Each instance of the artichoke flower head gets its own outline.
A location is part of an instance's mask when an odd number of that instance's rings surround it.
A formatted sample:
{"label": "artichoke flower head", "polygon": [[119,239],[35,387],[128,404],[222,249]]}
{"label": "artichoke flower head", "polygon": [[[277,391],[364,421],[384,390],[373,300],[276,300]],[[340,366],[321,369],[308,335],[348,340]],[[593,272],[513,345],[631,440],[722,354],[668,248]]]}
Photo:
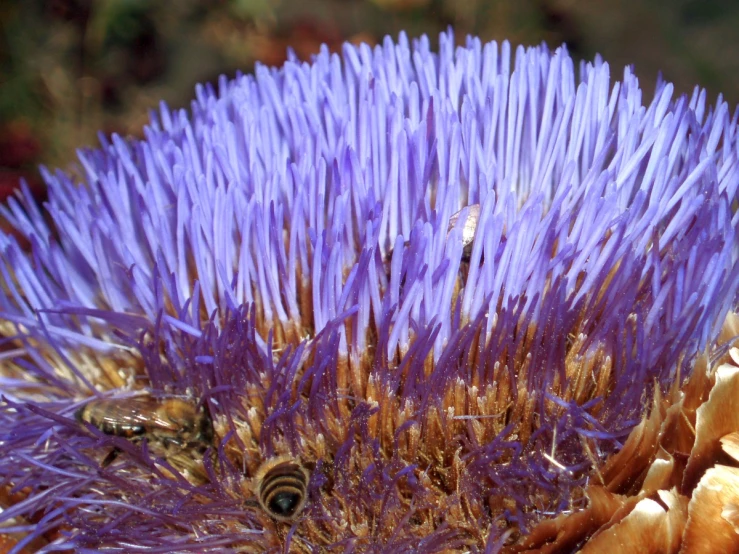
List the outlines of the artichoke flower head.
{"label": "artichoke flower head", "polygon": [[660,82],[652,99],[645,98],[630,68],[615,82],[604,60],[575,65],[565,49],[518,48],[470,37],[458,48],[450,30],[433,52],[426,37],[344,47],[340,55],[324,49],[308,64],[292,58],[284,65],[198,87],[189,112],[161,106],[140,140],[101,137],[101,147],[79,152],[79,166],[68,172],[44,170],[49,200],[41,207],[23,186],[0,210],[16,235],[0,234],[0,383],[3,399],[0,409],[0,519],[17,552],[66,548],[94,551],[494,552],[514,548],[544,519],[589,509],[602,498],[587,487],[614,478],[603,466],[648,414],[659,414],[717,339],[728,313],[738,305],[737,117],[722,100],[707,108],[704,90],[676,98],[670,83]]}

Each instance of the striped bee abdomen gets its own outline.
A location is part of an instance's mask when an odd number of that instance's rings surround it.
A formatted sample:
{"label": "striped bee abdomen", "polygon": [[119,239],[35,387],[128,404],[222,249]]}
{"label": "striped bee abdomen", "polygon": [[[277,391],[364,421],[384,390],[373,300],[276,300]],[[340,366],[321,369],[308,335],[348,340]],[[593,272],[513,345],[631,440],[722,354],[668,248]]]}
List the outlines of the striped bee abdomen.
{"label": "striped bee abdomen", "polygon": [[264,462],[257,472],[255,479],[255,491],[261,508],[271,517],[279,521],[290,521],[296,518],[304,507],[307,500],[307,487],[309,479],[308,471],[295,459],[288,457],[280,457]]}

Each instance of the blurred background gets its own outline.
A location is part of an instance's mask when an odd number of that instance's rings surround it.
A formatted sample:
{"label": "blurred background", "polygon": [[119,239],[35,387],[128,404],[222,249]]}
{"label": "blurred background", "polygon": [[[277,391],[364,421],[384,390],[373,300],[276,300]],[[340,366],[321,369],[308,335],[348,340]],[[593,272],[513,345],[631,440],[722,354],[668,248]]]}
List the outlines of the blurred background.
{"label": "blurred background", "polygon": [[648,102],[659,72],[676,84],[677,93],[690,93],[696,83],[708,89],[711,104],[720,92],[734,106],[739,97],[739,0],[183,0],[171,1],[133,0],[0,0],[0,198],[6,197],[24,176],[39,197],[44,195],[37,169],[38,164],[64,168],[73,162],[75,148],[97,144],[96,131],[140,136],[149,113],[162,98],[173,107],[188,107],[195,83],[215,80],[219,75],[252,70],[256,62],[279,66],[285,59],[288,46],[307,61],[323,42],[336,52],[344,41],[378,43],[388,34],[394,37],[403,29],[412,37],[426,33],[436,45],[439,32],[453,25],[458,43],[468,34],[476,34],[486,41],[509,39],[514,45],[547,43],[552,49],[565,42],[575,59],[592,59],[597,52],[610,62],[613,80],[619,79],[625,64],[634,64]]}

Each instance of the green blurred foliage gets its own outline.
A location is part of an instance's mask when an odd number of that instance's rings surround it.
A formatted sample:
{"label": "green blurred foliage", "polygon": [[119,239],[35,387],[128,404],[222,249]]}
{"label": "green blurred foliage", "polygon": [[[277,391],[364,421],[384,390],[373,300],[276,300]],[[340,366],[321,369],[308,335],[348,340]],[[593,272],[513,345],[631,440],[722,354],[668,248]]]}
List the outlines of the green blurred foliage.
{"label": "green blurred foliage", "polygon": [[219,74],[251,70],[257,61],[276,66],[284,61],[288,46],[305,60],[324,43],[336,51],[344,41],[376,43],[405,29],[411,37],[426,32],[435,44],[439,32],[453,25],[460,43],[466,34],[476,34],[485,40],[508,39],[515,44],[548,43],[553,49],[564,42],[574,56],[590,59],[599,51],[611,64],[613,79],[617,80],[626,64],[634,64],[646,90],[650,92],[660,70],[676,84],[677,92],[690,92],[696,82],[708,88],[712,101],[720,90],[732,104],[739,100],[739,32],[739,3],[734,0],[521,0],[514,2],[499,0],[187,0],[168,1],[132,0],[4,0],[0,9],[0,147],[25,141],[26,148],[5,149],[7,155],[0,155],[0,171],[17,168],[32,176],[36,163],[65,167],[74,157],[75,147],[95,144],[97,131],[138,136],[161,99],[173,106],[188,106],[195,83],[215,80]]}

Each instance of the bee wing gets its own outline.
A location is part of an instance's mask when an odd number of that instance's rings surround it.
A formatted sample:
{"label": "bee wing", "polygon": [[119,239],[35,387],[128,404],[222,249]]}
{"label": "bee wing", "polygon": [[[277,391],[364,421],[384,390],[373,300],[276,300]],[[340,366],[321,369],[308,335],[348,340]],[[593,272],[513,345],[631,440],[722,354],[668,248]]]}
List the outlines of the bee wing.
{"label": "bee wing", "polygon": [[142,434],[146,429],[148,421],[142,411],[142,406],[133,399],[103,399],[90,401],[76,413],[77,420],[93,425],[105,433],[114,435],[127,436]]}
{"label": "bee wing", "polygon": [[160,404],[157,400],[146,397],[107,401],[104,408],[97,413],[101,422],[108,423],[112,428],[132,429],[136,428],[149,429],[155,428],[173,431],[177,430],[176,425],[158,411]]}
{"label": "bee wing", "polygon": [[166,409],[166,404],[158,399],[147,397],[143,397],[139,399],[139,411],[136,416],[139,421],[147,428],[167,431],[175,433],[180,430],[181,424],[178,420],[176,411],[173,418],[173,413]]}

